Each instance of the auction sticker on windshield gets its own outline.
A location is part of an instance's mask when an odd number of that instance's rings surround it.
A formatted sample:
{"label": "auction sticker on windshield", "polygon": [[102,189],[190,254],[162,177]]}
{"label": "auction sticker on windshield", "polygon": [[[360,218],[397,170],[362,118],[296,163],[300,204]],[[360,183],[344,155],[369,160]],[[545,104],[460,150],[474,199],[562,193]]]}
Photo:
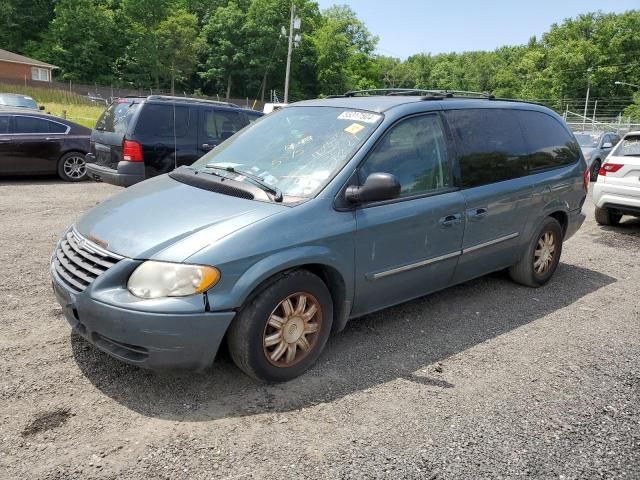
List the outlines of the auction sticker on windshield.
{"label": "auction sticker on windshield", "polygon": [[344,131],[352,134],[355,135],[365,128],[364,126],[357,123],[353,123],[348,127],[344,129]]}
{"label": "auction sticker on windshield", "polygon": [[344,120],[359,121],[367,123],[376,123],[381,117],[381,115],[370,113],[354,111],[345,111],[338,116],[338,119]]}

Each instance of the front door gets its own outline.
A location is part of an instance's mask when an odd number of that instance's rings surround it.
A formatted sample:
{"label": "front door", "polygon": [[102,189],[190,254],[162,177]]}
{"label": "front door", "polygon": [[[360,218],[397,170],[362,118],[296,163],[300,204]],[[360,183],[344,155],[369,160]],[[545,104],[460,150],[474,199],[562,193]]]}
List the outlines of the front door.
{"label": "front door", "polygon": [[397,177],[401,185],[400,198],[394,201],[364,205],[356,211],[356,292],[353,315],[360,315],[441,289],[449,285],[460,254],[464,228],[464,198],[453,185],[451,162],[441,120],[438,113],[411,117],[401,121],[391,128],[379,142],[360,169],[359,176],[361,184],[370,173],[391,173]]}
{"label": "front door", "polygon": [[57,169],[57,162],[61,154],[62,144],[67,127],[58,123],[35,117],[17,114],[14,118],[13,131],[13,141],[15,149],[14,164],[14,171],[18,173],[55,173]]}

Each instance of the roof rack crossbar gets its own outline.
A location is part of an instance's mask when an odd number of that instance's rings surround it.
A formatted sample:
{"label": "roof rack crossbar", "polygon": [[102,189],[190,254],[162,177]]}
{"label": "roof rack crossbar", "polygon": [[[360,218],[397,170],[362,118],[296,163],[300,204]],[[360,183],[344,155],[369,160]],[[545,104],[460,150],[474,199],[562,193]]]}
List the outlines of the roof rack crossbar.
{"label": "roof rack crossbar", "polygon": [[230,102],[220,101],[191,97],[187,97],[164,95],[150,95],[145,98],[156,100],[177,100],[181,101],[194,102],[214,104],[224,106],[236,107],[239,108],[238,105]]}

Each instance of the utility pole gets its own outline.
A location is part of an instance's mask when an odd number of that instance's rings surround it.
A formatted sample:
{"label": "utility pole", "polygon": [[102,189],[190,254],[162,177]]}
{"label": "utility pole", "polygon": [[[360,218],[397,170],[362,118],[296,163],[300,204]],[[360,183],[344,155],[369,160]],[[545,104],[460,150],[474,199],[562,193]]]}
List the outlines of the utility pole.
{"label": "utility pole", "polygon": [[583,126],[582,130],[584,131],[586,120],[588,104],[589,97],[590,91],[590,76],[592,69],[590,66],[587,70],[588,85],[587,88],[585,103],[583,118]]}
{"label": "utility pole", "polygon": [[296,33],[294,39],[294,32],[300,29],[301,19],[295,16],[296,8],[294,4],[291,5],[290,25],[288,33],[288,50],[286,66],[284,97],[284,104],[288,103],[290,76],[290,71],[293,47],[299,45],[300,39],[300,35]]}
{"label": "utility pole", "polygon": [[597,106],[598,101],[596,98],[595,102],[593,114],[592,121],[592,130],[596,129],[595,128],[595,122]]}

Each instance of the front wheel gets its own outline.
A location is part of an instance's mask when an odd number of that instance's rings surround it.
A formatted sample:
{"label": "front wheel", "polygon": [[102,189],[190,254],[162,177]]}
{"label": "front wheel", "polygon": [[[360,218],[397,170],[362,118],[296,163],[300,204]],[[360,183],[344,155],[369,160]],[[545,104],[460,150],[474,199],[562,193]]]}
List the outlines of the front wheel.
{"label": "front wheel", "polygon": [[531,287],[539,287],[547,283],[553,275],[558,265],[562,250],[563,238],[563,233],[561,225],[555,218],[547,217],[539,228],[537,232],[533,237],[525,253],[518,263],[509,268],[509,273],[513,281]]}
{"label": "front wheel", "polygon": [[228,331],[227,342],[232,359],[241,370],[256,379],[267,382],[281,382],[290,380],[302,374],[316,361],[323,349],[330,334],[333,315],[332,299],[328,288],[320,278],[304,269],[284,274],[271,283],[251,300],[238,314]]}
{"label": "front wheel", "polygon": [[79,152],[69,152],[61,157],[58,162],[58,175],[63,181],[76,182],[87,179],[87,175],[85,159],[83,154]]}

